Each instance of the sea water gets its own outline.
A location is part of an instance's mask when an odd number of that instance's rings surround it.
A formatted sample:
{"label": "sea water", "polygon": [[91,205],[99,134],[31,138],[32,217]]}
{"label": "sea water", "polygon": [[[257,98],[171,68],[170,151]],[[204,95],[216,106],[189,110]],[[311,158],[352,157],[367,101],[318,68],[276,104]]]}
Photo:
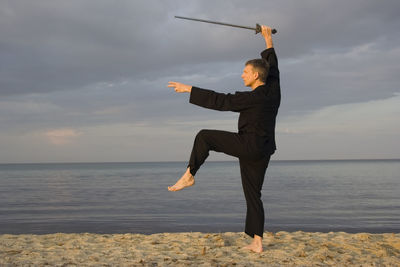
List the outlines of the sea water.
{"label": "sea water", "polygon": [[[197,174],[195,186],[176,192],[168,192],[167,187],[175,183],[186,169],[187,162],[106,163],[18,164],[0,164],[0,234],[16,234],[25,233],[40,234],[60,232],[69,233],[142,233],[147,234],[161,232],[211,232],[244,231],[246,206],[241,184],[240,171],[238,161],[218,162],[205,162]],[[262,192],[262,197],[266,216],[265,231],[317,231],[324,232],[335,231],[380,233],[400,231],[400,160],[332,160],[328,161],[271,161],[267,171]]]}

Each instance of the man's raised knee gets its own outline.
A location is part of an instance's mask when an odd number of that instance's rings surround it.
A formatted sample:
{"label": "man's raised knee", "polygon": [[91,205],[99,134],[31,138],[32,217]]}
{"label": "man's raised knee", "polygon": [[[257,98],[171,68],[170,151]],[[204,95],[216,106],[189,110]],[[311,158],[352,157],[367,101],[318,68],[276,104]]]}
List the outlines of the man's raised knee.
{"label": "man's raised knee", "polygon": [[201,130],[197,133],[196,138],[198,138],[202,139],[206,136],[208,135],[209,131],[210,130],[204,129]]}

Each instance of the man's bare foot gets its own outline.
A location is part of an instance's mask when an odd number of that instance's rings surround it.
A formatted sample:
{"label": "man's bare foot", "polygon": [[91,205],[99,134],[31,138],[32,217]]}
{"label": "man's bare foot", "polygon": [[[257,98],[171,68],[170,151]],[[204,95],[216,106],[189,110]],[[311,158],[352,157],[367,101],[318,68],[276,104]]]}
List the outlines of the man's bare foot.
{"label": "man's bare foot", "polygon": [[168,190],[171,191],[178,191],[195,184],[195,181],[193,176],[190,172],[190,168],[188,167],[186,171],[182,176],[176,183],[175,185],[168,187]]}
{"label": "man's bare foot", "polygon": [[263,252],[263,248],[261,244],[261,246],[253,243],[250,244],[250,245],[243,247],[243,249],[250,250],[254,252],[259,253]]}
{"label": "man's bare foot", "polygon": [[254,235],[254,238],[252,243],[242,248],[245,249],[250,250],[257,253],[261,253],[263,250],[262,242],[262,238],[260,236],[256,235]]}

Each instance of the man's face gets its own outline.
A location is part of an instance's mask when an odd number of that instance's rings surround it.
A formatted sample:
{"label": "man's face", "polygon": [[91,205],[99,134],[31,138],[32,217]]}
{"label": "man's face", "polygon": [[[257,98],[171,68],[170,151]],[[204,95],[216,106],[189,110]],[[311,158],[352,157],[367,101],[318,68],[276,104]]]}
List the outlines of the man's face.
{"label": "man's face", "polygon": [[255,72],[252,66],[250,65],[246,65],[241,76],[244,82],[244,85],[247,86],[251,87],[252,83],[253,85],[256,80],[257,80],[258,76],[258,72]]}

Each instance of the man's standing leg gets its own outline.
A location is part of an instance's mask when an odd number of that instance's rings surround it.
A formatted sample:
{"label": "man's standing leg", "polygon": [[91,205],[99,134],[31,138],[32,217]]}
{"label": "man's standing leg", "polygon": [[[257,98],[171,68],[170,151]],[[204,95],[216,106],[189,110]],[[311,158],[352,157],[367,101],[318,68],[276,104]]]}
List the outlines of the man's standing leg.
{"label": "man's standing leg", "polygon": [[247,209],[246,218],[245,233],[254,238],[253,243],[246,247],[245,248],[258,252],[262,252],[262,240],[264,229],[265,218],[263,204],[261,198],[261,192],[267,167],[270,159],[269,155],[257,160],[252,160],[240,158],[240,166],[243,190],[246,199]]}

